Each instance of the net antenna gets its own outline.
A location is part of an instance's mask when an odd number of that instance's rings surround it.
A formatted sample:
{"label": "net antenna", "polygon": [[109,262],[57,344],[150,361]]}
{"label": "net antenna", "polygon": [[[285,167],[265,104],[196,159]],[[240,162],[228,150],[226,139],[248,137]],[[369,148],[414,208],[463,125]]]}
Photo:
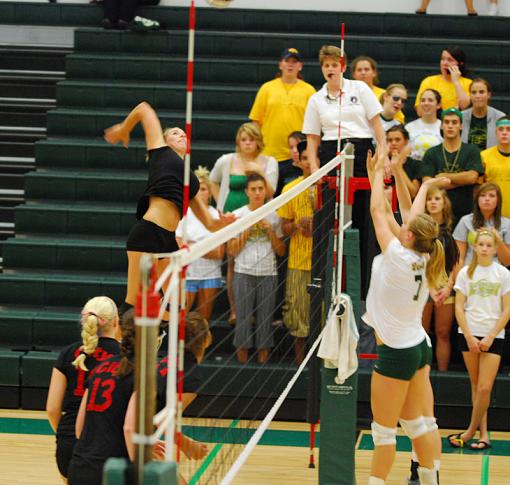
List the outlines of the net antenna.
{"label": "net antenna", "polygon": [[[336,166],[336,185],[334,234],[333,247],[333,267],[332,298],[332,303],[336,304],[340,303],[340,299],[342,287],[343,265],[342,259],[343,255],[343,229],[345,221],[344,213],[345,197],[345,183],[346,175],[345,162]],[[344,46],[345,36],[345,23],[342,21],[341,26],[340,61],[341,65],[340,80],[340,90],[338,98],[338,108],[339,112],[338,125],[337,156],[341,154],[341,130],[342,102],[344,82],[344,72],[346,67]],[[340,229],[342,232],[342,237],[340,234]]]}

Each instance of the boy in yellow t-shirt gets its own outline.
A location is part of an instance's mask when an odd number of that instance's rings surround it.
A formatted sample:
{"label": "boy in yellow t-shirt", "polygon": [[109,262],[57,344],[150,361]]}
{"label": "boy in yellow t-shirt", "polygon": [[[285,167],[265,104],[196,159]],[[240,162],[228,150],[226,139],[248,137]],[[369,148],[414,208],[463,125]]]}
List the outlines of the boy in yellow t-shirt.
{"label": "boy in yellow t-shirt", "polygon": [[507,115],[500,118],[496,121],[496,134],[498,141],[498,145],[485,150],[481,152],[482,163],[484,167],[485,175],[485,181],[496,184],[500,187],[502,194],[504,194],[502,202],[502,215],[508,218],[510,218],[510,181],[510,116]]}
{"label": "boy in yellow t-shirt", "polygon": [[[314,210],[316,202],[316,196],[315,185],[300,193],[277,211],[278,216],[282,219],[282,229],[284,234],[290,238],[285,300],[283,319],[291,335],[295,337],[295,354],[297,363],[301,363],[304,358],[305,341],[309,333],[310,298],[307,289],[311,279],[312,249],[312,223]],[[299,167],[302,171],[303,175],[284,186],[282,193],[286,192],[310,175],[310,165],[308,160],[307,141],[302,141],[298,144],[299,158]]]}

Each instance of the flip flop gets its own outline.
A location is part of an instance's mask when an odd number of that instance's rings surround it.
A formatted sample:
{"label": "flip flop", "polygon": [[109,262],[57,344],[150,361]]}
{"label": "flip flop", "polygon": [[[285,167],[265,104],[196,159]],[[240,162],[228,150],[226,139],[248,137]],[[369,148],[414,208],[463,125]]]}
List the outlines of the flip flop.
{"label": "flip flop", "polygon": [[462,433],[455,433],[447,436],[448,441],[450,445],[451,446],[455,448],[464,448],[465,441],[461,438]]}
{"label": "flip flop", "polygon": [[[482,451],[487,450],[491,448],[491,444],[489,442],[482,440],[478,440],[474,442],[469,444],[469,449],[475,451]],[[482,447],[478,447],[477,445],[483,445]]]}

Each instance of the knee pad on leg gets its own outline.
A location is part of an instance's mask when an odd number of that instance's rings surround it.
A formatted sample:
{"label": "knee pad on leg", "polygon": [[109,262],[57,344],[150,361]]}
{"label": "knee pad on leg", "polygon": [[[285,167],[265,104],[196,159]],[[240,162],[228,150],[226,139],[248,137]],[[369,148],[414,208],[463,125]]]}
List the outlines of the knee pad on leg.
{"label": "knee pad on leg", "polygon": [[420,481],[420,485],[436,485],[438,484],[437,479],[437,474],[436,470],[432,468],[432,469],[421,467],[418,468],[418,473]]}
{"label": "knee pad on leg", "polygon": [[426,427],[428,432],[432,432],[438,430],[438,426],[435,417],[431,417],[425,416],[424,419]]}
{"label": "knee pad on leg", "polygon": [[412,440],[417,438],[429,432],[426,425],[425,420],[423,416],[420,416],[412,420],[408,420],[400,419],[399,422],[402,428],[408,437]]}
{"label": "knee pad on leg", "polygon": [[369,478],[368,485],[385,485],[385,480],[382,479],[377,477],[371,476]]}
{"label": "knee pad on leg", "polygon": [[371,424],[372,435],[374,446],[395,445],[396,441],[397,428],[391,428],[385,427],[373,421]]}

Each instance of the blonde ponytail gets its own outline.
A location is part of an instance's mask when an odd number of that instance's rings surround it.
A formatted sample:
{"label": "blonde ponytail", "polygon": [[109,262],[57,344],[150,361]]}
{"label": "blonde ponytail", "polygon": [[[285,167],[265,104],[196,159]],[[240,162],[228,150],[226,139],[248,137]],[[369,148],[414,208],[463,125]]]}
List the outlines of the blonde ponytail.
{"label": "blonde ponytail", "polygon": [[428,283],[431,288],[439,288],[444,286],[447,284],[448,278],[445,268],[446,261],[445,256],[444,247],[439,239],[435,239],[432,244],[432,249],[429,260],[426,267],[426,275]]}
{"label": "blonde ponytail", "polygon": [[473,276],[476,268],[478,264],[478,257],[476,253],[477,252],[473,252],[473,255],[470,263],[467,270],[467,274],[469,279],[472,279]]}
{"label": "blonde ponytail", "polygon": [[89,370],[85,364],[86,359],[95,352],[99,339],[100,334],[109,331],[118,317],[118,312],[115,303],[109,297],[103,296],[91,298],[85,305],[82,311],[82,328],[81,335],[83,344],[80,349],[80,353],[72,363],[75,368],[85,371]]}

